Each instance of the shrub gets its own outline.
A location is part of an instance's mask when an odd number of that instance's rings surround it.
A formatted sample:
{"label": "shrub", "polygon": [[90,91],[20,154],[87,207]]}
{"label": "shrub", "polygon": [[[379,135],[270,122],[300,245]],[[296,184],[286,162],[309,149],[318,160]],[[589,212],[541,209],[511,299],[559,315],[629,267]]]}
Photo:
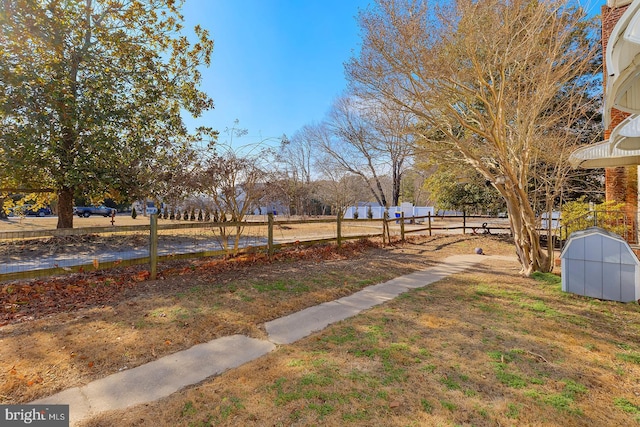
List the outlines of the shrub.
{"label": "shrub", "polygon": [[132,219],[136,219],[137,215],[137,213],[135,207],[131,209],[133,210],[132,211],[131,215]]}
{"label": "shrub", "polygon": [[583,196],[577,200],[565,203],[562,208],[561,215],[562,221],[561,238],[566,240],[572,232],[582,230],[592,226],[597,226],[614,233],[625,236],[627,229],[624,210],[624,203],[617,203],[614,201],[609,201],[596,205],[592,209],[589,203],[585,202]]}

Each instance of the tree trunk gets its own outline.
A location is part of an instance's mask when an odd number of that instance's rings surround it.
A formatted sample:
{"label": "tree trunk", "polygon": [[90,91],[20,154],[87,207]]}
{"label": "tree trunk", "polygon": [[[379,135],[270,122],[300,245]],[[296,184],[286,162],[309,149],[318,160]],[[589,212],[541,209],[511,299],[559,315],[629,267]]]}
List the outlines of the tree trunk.
{"label": "tree trunk", "polygon": [[517,196],[513,193],[506,196],[503,192],[506,201],[517,255],[522,267],[520,274],[529,277],[534,271],[548,272],[552,270],[553,266],[552,260],[541,246],[539,232],[536,227],[536,219],[534,214],[528,203],[521,203]]}
{"label": "tree trunk", "polygon": [[378,189],[380,196],[380,201],[382,206],[387,207],[387,202],[382,185],[380,181],[376,175],[374,175],[374,178],[376,182],[376,185]]}
{"label": "tree trunk", "polygon": [[9,217],[8,216],[4,209],[4,205],[6,198],[0,198],[0,219],[5,220]]}
{"label": "tree trunk", "polygon": [[392,199],[393,206],[399,206],[402,175],[403,174],[399,171],[399,167],[394,166],[393,171],[393,182]]}
{"label": "tree trunk", "polygon": [[67,228],[73,228],[73,190],[68,187],[64,186],[57,191],[58,197],[58,220],[57,227],[58,229]]}

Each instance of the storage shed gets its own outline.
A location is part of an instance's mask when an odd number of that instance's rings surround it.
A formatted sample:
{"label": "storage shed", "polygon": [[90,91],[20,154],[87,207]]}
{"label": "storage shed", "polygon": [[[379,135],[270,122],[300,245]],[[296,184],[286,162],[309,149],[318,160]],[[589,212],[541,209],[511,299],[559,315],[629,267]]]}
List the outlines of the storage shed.
{"label": "storage shed", "polygon": [[562,287],[563,291],[600,299],[627,302],[635,301],[640,299],[640,262],[626,241],[618,235],[597,227],[591,227],[585,230],[575,232],[571,234],[561,254],[562,278]]}

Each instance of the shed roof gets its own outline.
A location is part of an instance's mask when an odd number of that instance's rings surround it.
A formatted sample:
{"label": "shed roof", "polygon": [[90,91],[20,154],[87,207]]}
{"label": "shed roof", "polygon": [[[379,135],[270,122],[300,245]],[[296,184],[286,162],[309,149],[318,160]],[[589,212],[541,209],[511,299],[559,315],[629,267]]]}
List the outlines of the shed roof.
{"label": "shed roof", "polygon": [[636,265],[640,265],[640,262],[631,249],[627,241],[619,235],[599,227],[589,227],[589,228],[571,233],[571,234],[560,255],[561,259],[566,257],[567,253],[570,249],[570,247],[574,242],[594,236],[598,235],[603,237],[620,243],[622,247],[626,248],[626,252],[632,257],[625,257],[625,259],[629,260]]}

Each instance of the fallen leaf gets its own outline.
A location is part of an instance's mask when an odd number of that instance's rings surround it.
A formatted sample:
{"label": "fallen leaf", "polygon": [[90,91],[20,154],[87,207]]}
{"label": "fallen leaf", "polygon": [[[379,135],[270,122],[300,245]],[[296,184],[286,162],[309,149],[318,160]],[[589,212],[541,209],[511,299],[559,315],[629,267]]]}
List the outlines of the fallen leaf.
{"label": "fallen leaf", "polygon": [[143,271],[141,272],[140,272],[134,276],[133,275],[133,280],[137,281],[139,282],[144,281],[149,278],[150,274],[148,271]]}
{"label": "fallen leaf", "polygon": [[43,380],[43,378],[39,376],[37,376],[37,377],[28,381],[27,382],[27,386],[31,387],[32,386],[35,384],[38,384],[42,382]]}

